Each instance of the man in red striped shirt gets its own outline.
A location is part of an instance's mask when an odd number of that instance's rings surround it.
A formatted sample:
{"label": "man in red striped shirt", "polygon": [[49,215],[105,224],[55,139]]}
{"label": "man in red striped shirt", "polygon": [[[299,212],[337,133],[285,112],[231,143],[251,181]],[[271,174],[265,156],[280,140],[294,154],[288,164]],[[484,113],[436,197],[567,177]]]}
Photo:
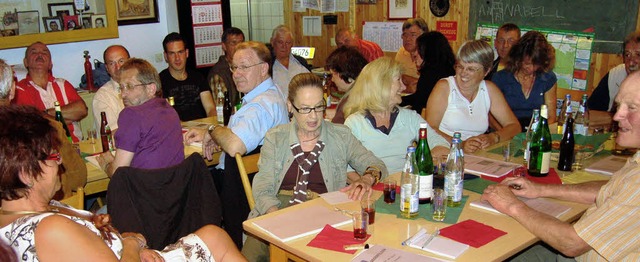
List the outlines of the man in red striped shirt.
{"label": "man in red striped shirt", "polygon": [[385,56],[380,46],[373,42],[365,40],[359,39],[357,35],[348,28],[344,28],[337,31],[335,38],[336,45],[339,47],[344,46],[348,46],[357,48],[362,55],[370,62],[380,57]]}

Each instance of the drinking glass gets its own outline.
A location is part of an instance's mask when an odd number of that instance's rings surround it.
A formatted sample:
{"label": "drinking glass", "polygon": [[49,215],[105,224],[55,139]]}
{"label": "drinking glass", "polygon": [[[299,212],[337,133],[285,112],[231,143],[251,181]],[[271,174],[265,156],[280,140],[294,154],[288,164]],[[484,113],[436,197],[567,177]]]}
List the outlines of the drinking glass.
{"label": "drinking glass", "polygon": [[444,193],[444,190],[440,188],[437,188],[433,190],[432,202],[431,201],[432,213],[432,219],[435,221],[443,221],[445,217],[446,213],[446,197]]}
{"label": "drinking glass", "polygon": [[367,235],[367,231],[369,219],[368,214],[367,212],[362,211],[360,212],[355,212],[352,216],[354,239],[358,240],[362,240],[366,239]]}
{"label": "drinking glass", "polygon": [[383,189],[384,195],[384,199],[385,203],[390,204],[394,203],[395,202],[397,186],[396,181],[392,179],[389,179],[384,181],[384,191]]}
{"label": "drinking glass", "polygon": [[366,197],[363,197],[361,201],[361,205],[362,211],[368,213],[369,219],[368,221],[369,225],[374,224],[375,220],[375,204],[376,200],[365,196]]}
{"label": "drinking glass", "polygon": [[91,144],[95,144],[97,138],[97,134],[95,129],[90,129],[88,130],[87,131],[87,139],[90,143]]}

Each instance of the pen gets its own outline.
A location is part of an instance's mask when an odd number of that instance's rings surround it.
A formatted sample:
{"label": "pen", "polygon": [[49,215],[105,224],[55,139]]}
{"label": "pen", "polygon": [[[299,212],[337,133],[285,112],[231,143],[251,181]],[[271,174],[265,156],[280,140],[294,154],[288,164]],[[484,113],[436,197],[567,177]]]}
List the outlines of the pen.
{"label": "pen", "polygon": [[351,245],[344,245],[344,250],[357,250],[368,249],[369,247],[369,245],[367,244],[355,244]]}
{"label": "pen", "polygon": [[401,243],[402,246],[407,245],[415,239],[419,238],[420,237],[425,234],[426,234],[426,230],[424,228],[418,231],[418,232]]}
{"label": "pen", "polygon": [[422,246],[421,249],[424,249],[438,234],[439,236],[439,230],[437,227],[436,229],[426,241]]}

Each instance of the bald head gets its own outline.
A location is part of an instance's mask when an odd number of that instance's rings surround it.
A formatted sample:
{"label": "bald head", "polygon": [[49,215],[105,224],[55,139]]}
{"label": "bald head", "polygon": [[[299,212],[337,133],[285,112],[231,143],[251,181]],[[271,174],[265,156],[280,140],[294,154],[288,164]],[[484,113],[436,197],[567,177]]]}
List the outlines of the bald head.
{"label": "bald head", "polygon": [[336,34],[335,39],[336,44],[338,47],[347,46],[353,47],[357,46],[357,36],[348,28],[343,28],[339,30],[338,30]]}
{"label": "bald head", "polygon": [[130,57],[128,50],[124,46],[120,45],[112,45],[105,50],[103,55],[106,66],[107,71],[114,81],[119,82],[120,80],[120,68]]}
{"label": "bald head", "polygon": [[618,135],[615,142],[624,147],[631,147],[636,148],[640,147],[640,71],[636,71],[628,76],[622,83],[619,91],[615,99],[617,106],[617,110],[613,120],[618,122]]}

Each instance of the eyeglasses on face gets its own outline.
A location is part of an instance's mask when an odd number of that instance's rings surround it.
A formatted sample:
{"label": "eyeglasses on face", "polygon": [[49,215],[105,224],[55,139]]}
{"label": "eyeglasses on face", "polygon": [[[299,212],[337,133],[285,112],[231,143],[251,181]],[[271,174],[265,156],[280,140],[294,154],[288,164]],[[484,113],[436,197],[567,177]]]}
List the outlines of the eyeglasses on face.
{"label": "eyeglasses on face", "polygon": [[297,108],[292,102],[292,106],[298,113],[303,114],[308,114],[312,112],[312,111],[317,112],[323,112],[325,111],[327,107],[326,105],[322,105],[311,108],[307,107],[301,108]]}
{"label": "eyeglasses on face", "polygon": [[62,157],[60,153],[56,151],[54,151],[45,158],[45,160],[53,160],[60,164],[61,162]]}
{"label": "eyeglasses on face", "polygon": [[152,83],[142,83],[140,84],[125,84],[120,86],[121,91],[125,91],[129,92],[133,90],[135,87],[148,85]]}
{"label": "eyeglasses on face", "polygon": [[472,67],[474,66],[465,67],[461,65],[455,65],[454,68],[455,70],[460,71],[465,71],[469,73],[475,73],[483,69],[482,67]]}
{"label": "eyeglasses on face", "polygon": [[265,63],[266,62],[260,62],[255,64],[247,66],[241,66],[231,65],[230,67],[230,71],[233,73],[237,71],[244,71],[252,67]]}

